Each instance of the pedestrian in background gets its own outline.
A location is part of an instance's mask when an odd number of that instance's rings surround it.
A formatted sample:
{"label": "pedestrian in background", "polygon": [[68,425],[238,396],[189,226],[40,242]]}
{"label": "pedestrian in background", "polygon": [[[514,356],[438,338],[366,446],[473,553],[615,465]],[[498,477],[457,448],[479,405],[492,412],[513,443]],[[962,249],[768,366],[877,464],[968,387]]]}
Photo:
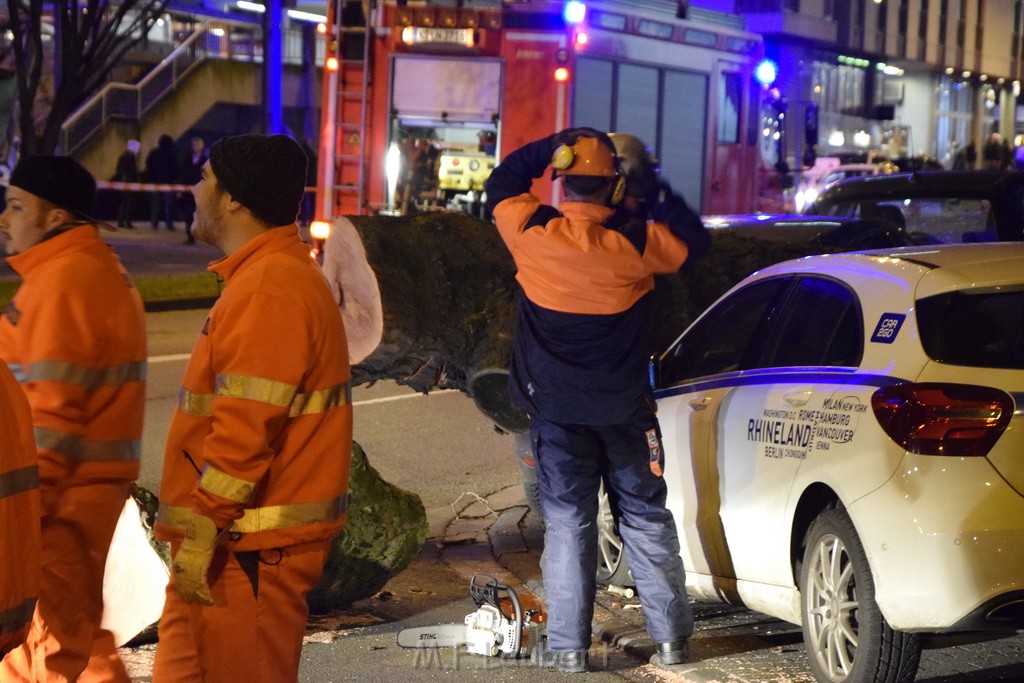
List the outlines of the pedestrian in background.
{"label": "pedestrian in background", "polygon": [[[138,164],[138,155],[140,148],[139,140],[130,139],[126,144],[126,148],[117,159],[114,181],[129,183],[138,183],[140,179]],[[119,196],[119,203],[117,217],[117,226],[130,229],[135,228],[132,222],[134,211],[134,203],[135,193],[131,190],[121,189]]]}
{"label": "pedestrian in background", "polygon": [[[182,167],[181,183],[192,186],[200,181],[202,174],[202,169],[208,158],[204,141],[201,137],[196,136],[190,140],[190,151],[183,161]],[[195,244],[195,239],[192,233],[192,222],[195,209],[195,200],[190,191],[182,193],[180,204],[185,223],[186,238],[184,244]]]}
{"label": "pedestrian in background", "polygon": [[998,133],[992,132],[983,148],[983,154],[984,168],[994,170],[1000,170],[1005,168],[1007,154],[1004,146]]}
{"label": "pedestrian in background", "polygon": [[[510,154],[492,173],[486,185],[488,207],[516,264],[521,288],[511,357],[509,389],[513,400],[530,416],[530,432],[545,523],[545,544],[541,567],[548,606],[547,647],[535,651],[538,663],[568,672],[586,671],[596,588],[598,491],[603,479],[613,508],[619,512],[619,527],[647,619],[647,627],[664,665],[686,661],[693,624],[675,524],[665,504],[667,492],[662,473],[664,457],[652,393],[647,380],[654,274],[677,272],[689,254],[686,238],[699,218],[666,186],[661,186],[650,222],[637,220],[608,228],[625,187],[612,140],[593,129],[571,129],[526,145]],[[542,176],[550,165],[563,182],[566,199],[558,209],[543,205],[529,190],[534,179]]]}
{"label": "pedestrian in background", "polygon": [[0,657],[22,643],[32,620],[38,594],[40,566],[40,533],[39,474],[32,429],[31,412],[24,392],[6,365],[0,365],[0,449],[0,557]]}
{"label": "pedestrian in background", "polygon": [[22,157],[10,180],[6,208],[0,216],[0,230],[7,245],[8,263],[24,280],[0,321],[0,353],[21,384],[31,407],[40,478],[42,553],[39,599],[25,644],[5,655],[0,668],[0,681],[129,681],[110,632],[101,629],[103,576],[108,548],[131,486],[138,475],[145,400],[146,338],[142,300],[112,249],[100,238],[96,222],[89,217],[95,196],[95,179],[78,163],[66,156]]}
{"label": "pedestrian in background", "polygon": [[[150,151],[146,159],[145,178],[148,183],[159,184],[175,184],[179,182],[179,168],[177,156],[173,139],[165,134],[160,136],[157,147]],[[165,222],[167,230],[174,230],[175,208],[175,192],[171,190],[156,190],[151,193],[151,226],[154,230],[158,229],[160,220]]]}
{"label": "pedestrian in background", "polygon": [[272,683],[296,680],[308,612],[305,596],[320,580],[331,541],[344,524],[352,438],[349,368],[344,327],[330,288],[300,237],[295,222],[303,192],[307,159],[297,144],[285,136],[240,135],[215,142],[201,179],[192,189],[197,204],[192,228],[197,239],[218,246],[226,255],[209,266],[226,284],[202,329],[188,365],[166,446],[156,530],[159,539],[171,542],[172,570],[160,627],[153,677],[154,682],[182,681]]}
{"label": "pedestrian in background", "polygon": [[970,170],[975,168],[977,160],[977,156],[976,147],[973,141],[971,141],[957,152],[954,158],[952,168],[954,170]]}

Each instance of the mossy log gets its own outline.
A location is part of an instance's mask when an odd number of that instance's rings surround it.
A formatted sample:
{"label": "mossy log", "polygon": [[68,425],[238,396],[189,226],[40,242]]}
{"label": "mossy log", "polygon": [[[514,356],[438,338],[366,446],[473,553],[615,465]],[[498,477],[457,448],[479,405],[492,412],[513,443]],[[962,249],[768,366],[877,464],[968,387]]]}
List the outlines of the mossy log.
{"label": "mossy log", "polygon": [[[425,541],[428,528],[424,506],[418,496],[386,482],[371,465],[360,445],[354,442],[349,490],[348,520],[342,532],[333,540],[320,585],[307,596],[311,610],[317,612],[346,607],[354,602],[371,596],[380,591],[388,580],[407,567]],[[167,565],[171,561],[168,545],[155,540],[151,532],[158,508],[157,496],[144,488],[135,486],[132,495],[139,507],[143,525],[149,531],[151,544]]]}
{"label": "mossy log", "polygon": [[[437,388],[456,388],[470,395],[485,414],[506,431],[518,432],[526,429],[526,416],[508,401],[506,383],[517,290],[514,263],[492,224],[456,212],[434,212],[402,217],[376,216],[349,216],[359,232],[378,281],[384,313],[383,341],[369,357],[353,367],[353,382],[361,385],[386,378],[424,393]],[[653,352],[664,348],[702,311],[737,281],[764,266],[810,253],[806,245],[764,241],[720,230],[713,231],[714,246],[704,259],[674,275],[658,277]]]}
{"label": "mossy log", "polygon": [[352,468],[350,477],[348,519],[344,530],[334,539],[320,585],[306,597],[311,609],[315,613],[348,606],[358,600],[374,595],[382,589],[388,580],[407,567],[425,541],[428,529],[425,509],[419,496],[384,481],[371,465],[358,443],[353,443]]}

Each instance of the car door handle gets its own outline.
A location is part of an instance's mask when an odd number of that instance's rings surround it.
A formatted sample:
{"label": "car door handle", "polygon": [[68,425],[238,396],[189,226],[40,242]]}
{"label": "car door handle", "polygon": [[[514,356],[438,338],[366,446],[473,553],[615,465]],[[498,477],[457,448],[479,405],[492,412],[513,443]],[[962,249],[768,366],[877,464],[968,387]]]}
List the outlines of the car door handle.
{"label": "car door handle", "polygon": [[795,406],[803,406],[809,401],[813,393],[814,392],[807,390],[809,391],[795,391],[784,394],[783,399],[789,404]]}
{"label": "car door handle", "polygon": [[702,397],[700,398],[694,398],[689,401],[689,406],[695,411],[703,410],[710,404],[711,400],[709,397]]}

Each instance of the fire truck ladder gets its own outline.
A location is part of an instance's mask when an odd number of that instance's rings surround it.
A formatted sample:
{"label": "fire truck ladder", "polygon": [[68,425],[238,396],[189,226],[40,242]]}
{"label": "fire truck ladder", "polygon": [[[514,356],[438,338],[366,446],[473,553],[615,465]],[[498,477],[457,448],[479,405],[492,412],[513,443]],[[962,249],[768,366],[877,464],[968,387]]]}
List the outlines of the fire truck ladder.
{"label": "fire truck ladder", "polygon": [[367,133],[367,113],[370,79],[371,20],[372,2],[364,0],[332,0],[328,8],[328,27],[335,32],[327,41],[326,59],[334,59],[335,68],[325,67],[325,88],[319,176],[318,214],[320,219],[329,222],[337,215],[365,213],[367,163],[364,145]]}

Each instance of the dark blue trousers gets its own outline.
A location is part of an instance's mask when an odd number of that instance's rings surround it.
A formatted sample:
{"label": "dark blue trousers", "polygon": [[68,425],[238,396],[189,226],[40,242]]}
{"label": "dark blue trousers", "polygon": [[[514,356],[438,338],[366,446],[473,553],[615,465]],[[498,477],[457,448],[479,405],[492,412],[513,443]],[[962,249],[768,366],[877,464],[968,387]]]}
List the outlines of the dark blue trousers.
{"label": "dark blue trousers", "polygon": [[619,512],[619,529],[646,618],[648,632],[655,642],[671,642],[689,637],[693,630],[693,617],[685,589],[685,575],[673,516],[665,507],[667,491],[662,475],[663,453],[656,417],[649,412],[626,424],[605,426],[555,424],[536,417],[531,417],[531,439],[536,462],[541,504],[546,526],[542,569],[548,609],[548,649],[561,652],[588,649],[591,642],[593,608],[596,592],[598,490],[603,477],[612,507]]}

